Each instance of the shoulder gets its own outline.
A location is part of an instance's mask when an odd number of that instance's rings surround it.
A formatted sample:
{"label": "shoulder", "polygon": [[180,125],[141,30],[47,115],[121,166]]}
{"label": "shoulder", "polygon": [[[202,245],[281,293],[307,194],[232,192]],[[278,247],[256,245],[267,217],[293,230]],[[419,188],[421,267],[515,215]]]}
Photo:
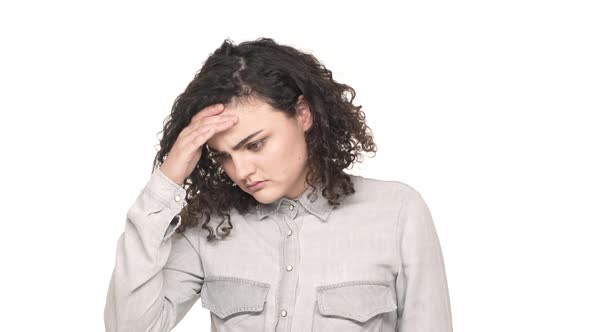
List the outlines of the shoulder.
{"label": "shoulder", "polygon": [[380,201],[394,201],[403,200],[409,197],[420,197],[420,192],[414,187],[405,182],[394,180],[388,180],[378,179],[357,175],[349,174],[354,185],[356,196],[362,199],[372,199]]}
{"label": "shoulder", "polygon": [[360,176],[354,176],[355,187],[356,193],[352,196],[357,196],[353,202],[358,206],[362,206],[366,211],[370,211],[373,215],[383,213],[391,216],[395,216],[396,224],[402,224],[398,227],[409,227],[406,225],[411,225],[409,229],[420,229],[420,232],[425,232],[434,228],[431,212],[421,193],[414,187],[405,182],[394,180],[382,180]]}
{"label": "shoulder", "polygon": [[426,205],[422,199],[420,192],[413,186],[405,182],[397,180],[386,180],[378,179],[357,175],[350,175],[354,186],[355,192],[344,199],[342,206],[338,209],[341,216],[362,216],[362,221],[366,223],[375,220],[385,220],[391,225],[396,225],[400,219],[419,217],[426,215]]}

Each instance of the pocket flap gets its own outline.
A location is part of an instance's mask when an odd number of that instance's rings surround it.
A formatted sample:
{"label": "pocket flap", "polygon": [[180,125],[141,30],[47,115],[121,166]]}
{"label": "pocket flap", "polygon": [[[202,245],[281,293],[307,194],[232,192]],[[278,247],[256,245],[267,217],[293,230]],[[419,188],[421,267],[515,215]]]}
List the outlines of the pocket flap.
{"label": "pocket flap", "polygon": [[260,282],[252,280],[234,277],[214,276],[209,276],[204,279],[201,294],[202,307],[207,308],[222,319],[232,314],[240,312],[253,312],[262,311],[270,288],[270,284]]}
{"label": "pocket flap", "polygon": [[317,287],[317,299],[319,312],[323,315],[334,315],[349,318],[361,322],[365,322],[370,318],[378,314],[392,311],[396,309],[397,305],[393,295],[392,286],[385,282],[367,281],[355,281]]}

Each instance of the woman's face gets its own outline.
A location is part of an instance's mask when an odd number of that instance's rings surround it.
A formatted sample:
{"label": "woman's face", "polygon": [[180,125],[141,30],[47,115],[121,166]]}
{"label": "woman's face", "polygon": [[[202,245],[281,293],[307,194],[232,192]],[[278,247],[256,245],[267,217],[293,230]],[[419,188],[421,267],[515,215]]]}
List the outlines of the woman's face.
{"label": "woman's face", "polygon": [[[273,108],[268,104],[256,98],[250,98],[240,103],[226,104],[222,113],[238,115],[238,121],[233,127],[215,134],[207,141],[207,145],[217,157],[226,174],[244,191],[250,194],[259,202],[267,204],[285,196],[292,199],[303,193],[306,188],[305,179],[307,172],[307,146],[303,134],[311,127],[312,118],[307,101],[300,95],[297,115],[291,119],[284,113]],[[249,189],[248,185],[260,181],[264,181],[261,186]],[[232,149],[248,137],[250,138],[242,144],[236,150]]]}

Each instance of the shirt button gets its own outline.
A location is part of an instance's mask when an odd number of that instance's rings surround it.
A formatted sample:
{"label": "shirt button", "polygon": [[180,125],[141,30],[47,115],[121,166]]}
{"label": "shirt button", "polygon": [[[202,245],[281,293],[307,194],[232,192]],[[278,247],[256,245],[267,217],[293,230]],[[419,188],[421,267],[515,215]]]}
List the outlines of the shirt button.
{"label": "shirt button", "polygon": [[289,236],[291,236],[293,232],[291,231],[293,230],[289,230],[287,234]]}
{"label": "shirt button", "polygon": [[287,311],[283,310],[281,312],[281,316],[283,317],[287,316]]}
{"label": "shirt button", "polygon": [[178,194],[176,197],[175,195],[175,201],[178,202],[182,199],[181,198]]}
{"label": "shirt button", "polygon": [[295,207],[291,204],[289,204],[289,210],[293,210],[294,208]]}
{"label": "shirt button", "polygon": [[288,270],[286,271],[292,271],[293,270],[293,266],[289,264],[289,266],[288,264],[286,269]]}

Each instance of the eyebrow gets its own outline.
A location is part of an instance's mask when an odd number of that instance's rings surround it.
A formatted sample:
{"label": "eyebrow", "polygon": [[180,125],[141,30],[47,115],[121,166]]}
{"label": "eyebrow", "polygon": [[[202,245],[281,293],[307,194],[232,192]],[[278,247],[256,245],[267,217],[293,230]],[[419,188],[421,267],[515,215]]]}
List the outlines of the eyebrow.
{"label": "eyebrow", "polygon": [[[235,151],[239,149],[245,144],[252,138],[259,134],[259,133],[263,131],[262,129],[261,129],[249,135],[243,139],[231,149],[234,151]],[[222,151],[223,152],[218,151],[212,147],[208,145],[208,147],[212,152],[217,154],[220,153],[225,153]]]}

